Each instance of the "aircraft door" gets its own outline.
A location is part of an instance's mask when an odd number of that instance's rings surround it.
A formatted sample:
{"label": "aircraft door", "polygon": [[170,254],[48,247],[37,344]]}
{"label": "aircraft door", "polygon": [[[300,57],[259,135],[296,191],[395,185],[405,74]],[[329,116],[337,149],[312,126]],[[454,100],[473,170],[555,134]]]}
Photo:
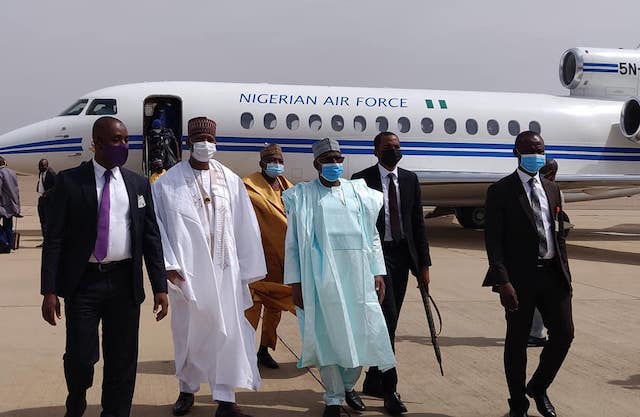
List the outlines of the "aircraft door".
{"label": "aircraft door", "polygon": [[148,96],[144,101],[143,122],[143,145],[142,172],[148,177],[155,171],[159,172],[170,168],[182,159],[182,99],[175,96],[158,96]]}

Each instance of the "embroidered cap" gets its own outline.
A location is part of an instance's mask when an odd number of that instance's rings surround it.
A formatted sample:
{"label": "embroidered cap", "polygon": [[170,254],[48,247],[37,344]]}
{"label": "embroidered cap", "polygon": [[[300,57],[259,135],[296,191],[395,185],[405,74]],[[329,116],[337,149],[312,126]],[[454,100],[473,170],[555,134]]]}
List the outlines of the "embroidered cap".
{"label": "embroidered cap", "polygon": [[314,159],[316,159],[321,155],[327,152],[332,151],[336,151],[341,152],[339,143],[337,140],[330,138],[324,138],[313,143],[312,147]]}
{"label": "embroidered cap", "polygon": [[215,137],[216,133],[216,122],[205,117],[198,117],[188,120],[188,136],[192,137],[200,135],[207,135]]}

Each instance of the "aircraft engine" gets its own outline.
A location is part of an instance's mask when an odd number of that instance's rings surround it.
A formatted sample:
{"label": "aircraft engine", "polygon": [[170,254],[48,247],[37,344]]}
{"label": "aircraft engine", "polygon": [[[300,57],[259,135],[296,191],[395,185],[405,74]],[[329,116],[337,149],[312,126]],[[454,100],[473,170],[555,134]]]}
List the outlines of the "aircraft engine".
{"label": "aircraft engine", "polygon": [[570,90],[570,96],[605,98],[615,100],[624,100],[629,97],[634,97],[640,95],[638,88],[638,76],[640,72],[640,49],[610,49],[580,47],[567,50],[562,55],[559,68],[559,74],[562,85]]}
{"label": "aircraft engine", "polygon": [[633,142],[636,143],[640,143],[640,98],[634,97],[627,100],[623,105],[620,117],[620,129],[623,135]]}

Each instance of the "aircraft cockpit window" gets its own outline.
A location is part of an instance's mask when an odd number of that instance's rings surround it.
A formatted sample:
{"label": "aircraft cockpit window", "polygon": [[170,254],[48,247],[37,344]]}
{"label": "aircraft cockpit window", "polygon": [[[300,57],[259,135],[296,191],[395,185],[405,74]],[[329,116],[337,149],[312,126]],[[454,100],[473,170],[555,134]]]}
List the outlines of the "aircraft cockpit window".
{"label": "aircraft cockpit window", "polygon": [[334,115],[331,120],[332,129],[335,131],[342,131],[344,127],[344,120],[342,116],[338,115]]}
{"label": "aircraft cockpit window", "polygon": [[421,122],[421,126],[422,132],[428,134],[433,132],[434,128],[434,123],[432,119],[430,118],[423,118]]}
{"label": "aircraft cockpit window", "polygon": [[287,115],[286,120],[286,124],[288,129],[291,130],[296,130],[299,128],[300,120],[299,122],[299,117],[295,114],[292,113]]}
{"label": "aircraft cockpit window", "polygon": [[366,130],[367,122],[366,124],[366,119],[362,116],[356,116],[354,119],[354,130],[358,132],[362,132]]}
{"label": "aircraft cockpit window", "polygon": [[252,114],[247,112],[244,113],[243,112],[240,119],[241,125],[244,129],[249,129],[253,128],[254,124],[254,118]]}
{"label": "aircraft cockpit window", "polygon": [[88,99],[80,99],[61,113],[60,116],[70,116],[79,115],[83,110],[88,102]]}
{"label": "aircraft cockpit window", "polygon": [[509,133],[513,136],[517,136],[520,132],[520,125],[518,121],[512,120],[508,122],[508,129]]}
{"label": "aircraft cockpit window", "polygon": [[456,132],[457,128],[457,124],[454,118],[446,118],[444,122],[444,126],[445,132],[449,134],[453,134]]}
{"label": "aircraft cockpit window", "polygon": [[398,129],[401,133],[405,133],[409,132],[410,128],[410,120],[406,117],[400,117],[397,123]]}
{"label": "aircraft cockpit window", "polygon": [[117,103],[115,99],[94,99],[87,110],[87,115],[113,115],[117,114]]}
{"label": "aircraft cockpit window", "polygon": [[380,132],[388,131],[388,122],[386,118],[382,116],[380,116],[376,118],[376,129]]}
{"label": "aircraft cockpit window", "polygon": [[541,133],[541,126],[539,122],[535,121],[531,121],[529,124],[529,130],[539,134]]}
{"label": "aircraft cockpit window", "polygon": [[467,119],[466,124],[466,130],[468,134],[473,135],[477,134],[478,130],[478,124],[476,120],[474,119]]}
{"label": "aircraft cockpit window", "polygon": [[316,114],[314,114],[309,117],[309,128],[312,130],[317,131],[321,129],[322,125],[322,120],[320,116]]}
{"label": "aircraft cockpit window", "polygon": [[487,121],[487,130],[489,134],[494,136],[498,134],[500,130],[499,124],[497,120],[491,119]]}
{"label": "aircraft cockpit window", "polygon": [[264,127],[269,130],[274,130],[277,125],[277,121],[276,116],[272,113],[266,113],[263,120],[264,122]]}

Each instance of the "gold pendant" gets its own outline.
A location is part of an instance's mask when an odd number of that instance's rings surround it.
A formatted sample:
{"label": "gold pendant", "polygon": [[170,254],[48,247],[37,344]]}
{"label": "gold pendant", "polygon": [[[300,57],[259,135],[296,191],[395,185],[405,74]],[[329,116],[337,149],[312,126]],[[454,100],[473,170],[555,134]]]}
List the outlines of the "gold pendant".
{"label": "gold pendant", "polygon": [[211,199],[208,197],[207,196],[204,200],[205,204],[209,204],[211,203]]}

